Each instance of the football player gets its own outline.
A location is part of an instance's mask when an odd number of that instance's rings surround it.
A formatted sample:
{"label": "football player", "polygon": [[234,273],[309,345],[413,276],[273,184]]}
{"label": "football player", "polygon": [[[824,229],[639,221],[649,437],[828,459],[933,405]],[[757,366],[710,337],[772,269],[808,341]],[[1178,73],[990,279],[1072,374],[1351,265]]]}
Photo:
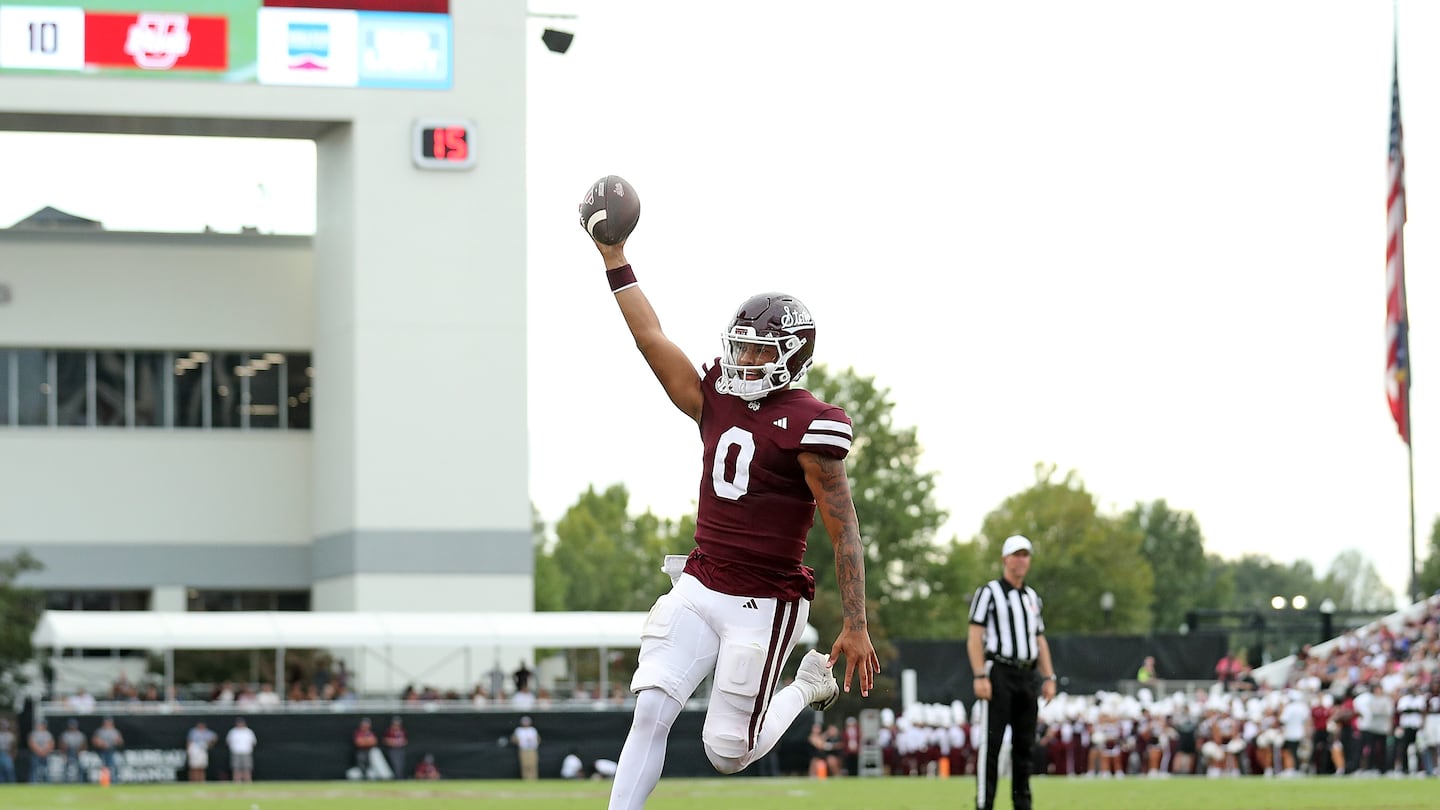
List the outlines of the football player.
{"label": "football player", "polygon": [[[694,550],[672,572],[673,588],[657,600],[645,623],[632,690],[637,694],[634,718],[619,760],[609,803],[611,810],[639,810],[660,779],[669,731],[685,703],[708,675],[714,675],[702,736],[706,754],[719,773],[735,773],[767,754],[806,706],[820,710],[832,704],[840,690],[831,669],[842,655],[845,659],[844,688],[848,692],[856,675],[861,693],[867,697],[880,666],[867,629],[862,544],[844,461],[853,441],[851,423],[844,411],[792,386],[811,366],[817,329],[809,311],[797,298],[775,292],[751,297],[738,308],[722,336],[722,355],[696,372],[684,353],[666,336],[624,253],[624,242],[610,246],[597,241],[614,297],[643,357],[676,407],[697,423],[704,451]],[[844,621],[828,656],[812,649],[803,657],[792,683],[777,691],[781,670],[805,626],[815,587],[813,571],[801,562],[817,508],[833,544]]]}

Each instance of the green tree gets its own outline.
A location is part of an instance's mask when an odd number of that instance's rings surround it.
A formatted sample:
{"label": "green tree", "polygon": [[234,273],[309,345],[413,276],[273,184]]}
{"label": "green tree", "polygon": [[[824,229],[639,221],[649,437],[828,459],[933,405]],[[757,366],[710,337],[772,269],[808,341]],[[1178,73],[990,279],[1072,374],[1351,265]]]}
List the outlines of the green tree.
{"label": "green tree", "polygon": [[1420,595],[1424,597],[1440,591],[1440,517],[1437,517],[1433,525],[1425,558],[1421,565],[1418,577],[1418,587]]}
{"label": "green tree", "polygon": [[1350,549],[1342,552],[1335,558],[1326,576],[1327,594],[1333,596],[1340,610],[1373,611],[1393,610],[1396,606],[1396,595],[1383,581],[1373,562],[1357,549]]}
{"label": "green tree", "polygon": [[993,576],[992,567],[980,558],[978,544],[954,539],[928,556],[921,576],[930,596],[926,598],[909,600],[894,607],[890,626],[897,628],[896,634],[907,639],[963,639],[968,635],[970,601],[977,587]]}
{"label": "green tree", "polygon": [[1298,560],[1287,565],[1262,554],[1247,554],[1228,563],[1234,588],[1230,601],[1225,607],[1232,610],[1254,609],[1261,612],[1271,610],[1271,600],[1278,595],[1288,602],[1296,595],[1302,595],[1318,604],[1329,592],[1317,578],[1313,566],[1308,561]]}
{"label": "green tree", "polygon": [[1115,632],[1141,633],[1150,629],[1154,582],[1150,565],[1142,551],[1144,537],[1141,531],[1124,519],[1099,515],[1094,498],[1072,470],[1056,481],[1055,467],[1036,465],[1036,482],[1028,489],[1010,497],[986,517],[977,541],[980,557],[988,567],[986,578],[1000,575],[1000,549],[1004,539],[1013,534],[1024,534],[1035,543],[1035,561],[1026,582],[1038,591],[1045,603],[1044,617],[1048,633],[1104,631],[1106,619],[1100,606],[1102,593],[1109,592],[1115,597],[1109,628]]}
{"label": "green tree", "polygon": [[1184,621],[1186,612],[1194,608],[1213,607],[1217,604],[1216,582],[1207,567],[1204,542],[1198,522],[1192,513],[1172,510],[1164,499],[1138,505],[1125,515],[1125,522],[1142,534],[1141,552],[1150,564],[1154,578],[1152,593],[1154,607],[1151,622],[1152,632],[1175,632]]}
{"label": "green tree", "polygon": [[43,597],[38,591],[17,586],[16,582],[23,573],[42,570],[42,564],[27,552],[21,551],[14,557],[0,560],[0,707],[13,705],[16,691],[25,683],[20,667],[32,660],[34,652],[31,638],[43,607]]}
{"label": "green tree", "polygon": [[532,503],[532,540],[534,553],[533,602],[533,609],[537,611],[565,611],[564,603],[568,582],[564,568],[550,551],[553,544],[548,542],[545,535],[545,525]]}
{"label": "green tree", "polygon": [[1235,575],[1231,563],[1217,554],[1206,554],[1204,564],[1205,576],[1203,590],[1211,595],[1208,603],[1196,605],[1205,608],[1228,608],[1235,603]]}
{"label": "green tree", "polygon": [[[806,387],[818,398],[844,409],[854,424],[855,437],[846,462],[866,555],[866,584],[872,642],[901,627],[909,637],[925,631],[917,622],[952,599],[951,584],[937,575],[946,567],[946,554],[935,542],[935,532],[948,516],[933,503],[934,473],[920,470],[921,449],[916,428],[895,426],[888,389],[878,389],[873,377],[860,376],[852,368],[835,374],[824,367],[815,367],[806,378]],[[816,627],[825,650],[841,629],[841,612],[835,578],[833,548],[823,524],[817,519],[807,541],[805,563],[816,570],[817,596],[811,608],[810,623]]]}
{"label": "green tree", "polygon": [[693,546],[694,520],[689,517],[676,521],[658,518],[649,511],[637,516],[628,515],[628,490],[617,483],[598,494],[592,485],[556,524],[554,545],[537,556],[537,609],[629,611],[646,611],[671,584],[659,568],[665,553],[686,553]]}
{"label": "green tree", "polygon": [[[1230,583],[1230,596],[1215,605],[1231,613],[1202,622],[1202,629],[1212,632],[1222,630],[1227,631],[1231,650],[1255,666],[1297,651],[1302,644],[1313,642],[1318,636],[1320,618],[1314,613],[1297,613],[1292,609],[1294,597],[1304,595],[1312,612],[1326,597],[1336,597],[1335,591],[1316,577],[1312,564],[1302,559],[1286,565],[1262,554],[1246,554],[1235,560],[1209,558],[1215,571]],[[1274,608],[1272,602],[1277,596],[1283,600],[1279,609]]]}

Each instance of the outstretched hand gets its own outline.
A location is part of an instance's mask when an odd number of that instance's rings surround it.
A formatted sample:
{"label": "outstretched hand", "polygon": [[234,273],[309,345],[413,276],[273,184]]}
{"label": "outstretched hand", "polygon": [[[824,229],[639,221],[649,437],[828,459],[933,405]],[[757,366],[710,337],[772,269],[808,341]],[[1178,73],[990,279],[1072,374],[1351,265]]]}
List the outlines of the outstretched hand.
{"label": "outstretched hand", "polygon": [[847,628],[840,633],[832,647],[827,665],[834,667],[841,655],[845,658],[846,664],[842,686],[846,693],[850,692],[854,675],[858,672],[860,689],[862,697],[868,697],[874,683],[874,676],[880,672],[880,666],[877,655],[866,630],[853,630]]}

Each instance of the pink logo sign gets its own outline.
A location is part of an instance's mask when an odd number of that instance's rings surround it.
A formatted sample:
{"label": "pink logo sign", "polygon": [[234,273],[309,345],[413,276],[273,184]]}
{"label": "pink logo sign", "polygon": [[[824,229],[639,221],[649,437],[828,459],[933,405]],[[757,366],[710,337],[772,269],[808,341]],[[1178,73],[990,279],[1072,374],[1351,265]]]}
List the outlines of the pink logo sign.
{"label": "pink logo sign", "polygon": [[188,14],[142,13],[128,30],[123,52],[133,57],[136,66],[144,69],[165,70],[174,67],[178,60],[189,53],[191,38],[188,28]]}

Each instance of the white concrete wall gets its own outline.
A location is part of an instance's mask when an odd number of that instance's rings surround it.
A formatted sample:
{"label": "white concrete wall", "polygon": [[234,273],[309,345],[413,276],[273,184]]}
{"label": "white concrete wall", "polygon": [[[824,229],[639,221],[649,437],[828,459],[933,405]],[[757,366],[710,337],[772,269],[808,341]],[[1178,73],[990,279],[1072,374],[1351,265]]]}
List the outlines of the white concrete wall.
{"label": "white concrete wall", "polygon": [[[245,545],[302,544],[310,543],[311,503],[310,439],[307,432],[10,428],[0,430],[0,544],[19,544],[34,548],[49,543],[117,544],[158,543]],[[95,585],[103,583],[107,572],[96,570]]]}
{"label": "white concrete wall", "polygon": [[[0,115],[18,116],[22,124],[145,130],[141,115],[158,129],[231,134],[317,133],[319,180],[312,329],[317,371],[315,418],[315,536],[373,528],[480,528],[529,532],[525,330],[525,94],[526,6],[524,0],[453,3],[454,85],[449,92],[264,86],[198,82],[22,76],[0,78]],[[410,162],[412,127],[417,118],[462,117],[476,122],[478,163],[470,172],[427,172]],[[389,377],[397,362],[431,378],[424,394],[438,417],[418,422],[413,417],[417,390],[396,390]],[[399,500],[372,497],[416,475],[430,475],[430,495]],[[465,413],[465,420],[443,419],[444,413]]]}
{"label": "white concrete wall", "polygon": [[[363,604],[367,610],[386,611],[404,611],[417,609],[416,605],[423,603],[425,611],[457,611],[531,612],[529,578],[515,575],[424,574],[420,575],[386,573],[317,580],[312,591],[312,607],[316,610],[354,610],[356,604]],[[395,554],[403,556],[406,550],[397,547]],[[485,601],[486,607],[476,607],[479,601]]]}
{"label": "white concrete wall", "polygon": [[[226,348],[312,348],[316,397],[308,460],[299,444],[251,432],[221,437],[37,433],[0,436],[0,468],[11,467],[9,453],[53,476],[49,484],[10,478],[48,509],[62,502],[83,503],[124,471],[122,458],[158,454],[130,471],[132,496],[158,475],[157,493],[186,476],[200,481],[179,517],[142,515],[136,505],[121,516],[70,517],[51,536],[103,529],[112,537],[180,532],[180,524],[226,512],[238,496],[283,499],[282,517],[255,517],[248,533],[278,541],[296,537],[294,520],[307,519],[309,537],[358,537],[396,530],[452,536],[529,538],[530,529],[526,383],[525,120],[526,3],[522,0],[451,3],[454,38],[454,85],[450,91],[367,90],[41,76],[0,77],[0,127],[98,131],[308,137],[317,140],[318,194],[312,276],[302,281],[256,261],[245,284],[232,272],[210,278],[207,252],[150,269],[142,259],[125,259],[127,270],[105,279],[109,251],[79,257],[62,282],[29,270],[23,278],[0,265],[16,299],[0,316],[0,343],[83,347],[193,344]],[[392,575],[383,583],[359,571],[314,585],[316,609],[531,609],[529,572]],[[410,137],[415,119],[461,117],[476,122],[478,163],[470,172],[426,172],[412,166]],[[198,299],[193,285],[227,287],[214,306],[192,316],[170,310]],[[67,459],[97,468],[66,490],[67,469],[49,465],[57,449]],[[281,492],[303,492],[301,474],[310,476],[307,505],[284,502]],[[92,280],[117,297],[90,296],[73,284]],[[418,652],[402,661],[405,670],[423,672],[429,659]],[[211,527],[204,542],[221,543],[231,529]],[[43,530],[40,517],[26,518],[26,535]],[[12,244],[13,254],[34,265],[36,256]],[[11,321],[25,301],[38,308]],[[279,325],[243,310],[261,310]]]}
{"label": "white concrete wall", "polygon": [[[316,536],[373,529],[529,531],[525,326],[525,6],[520,0],[452,5],[456,45],[455,88],[448,93],[371,91],[350,110],[350,125],[329,130],[319,140],[316,257]],[[478,124],[478,166],[466,172],[419,171],[408,161],[413,120],[436,117],[469,118]],[[395,387],[389,378],[395,368],[404,368],[417,385]]]}
{"label": "white concrete wall", "polygon": [[0,281],[10,286],[12,301],[0,308],[0,346],[142,349],[309,349],[312,343],[313,263],[310,239],[299,237],[83,233],[69,234],[0,231]]}

